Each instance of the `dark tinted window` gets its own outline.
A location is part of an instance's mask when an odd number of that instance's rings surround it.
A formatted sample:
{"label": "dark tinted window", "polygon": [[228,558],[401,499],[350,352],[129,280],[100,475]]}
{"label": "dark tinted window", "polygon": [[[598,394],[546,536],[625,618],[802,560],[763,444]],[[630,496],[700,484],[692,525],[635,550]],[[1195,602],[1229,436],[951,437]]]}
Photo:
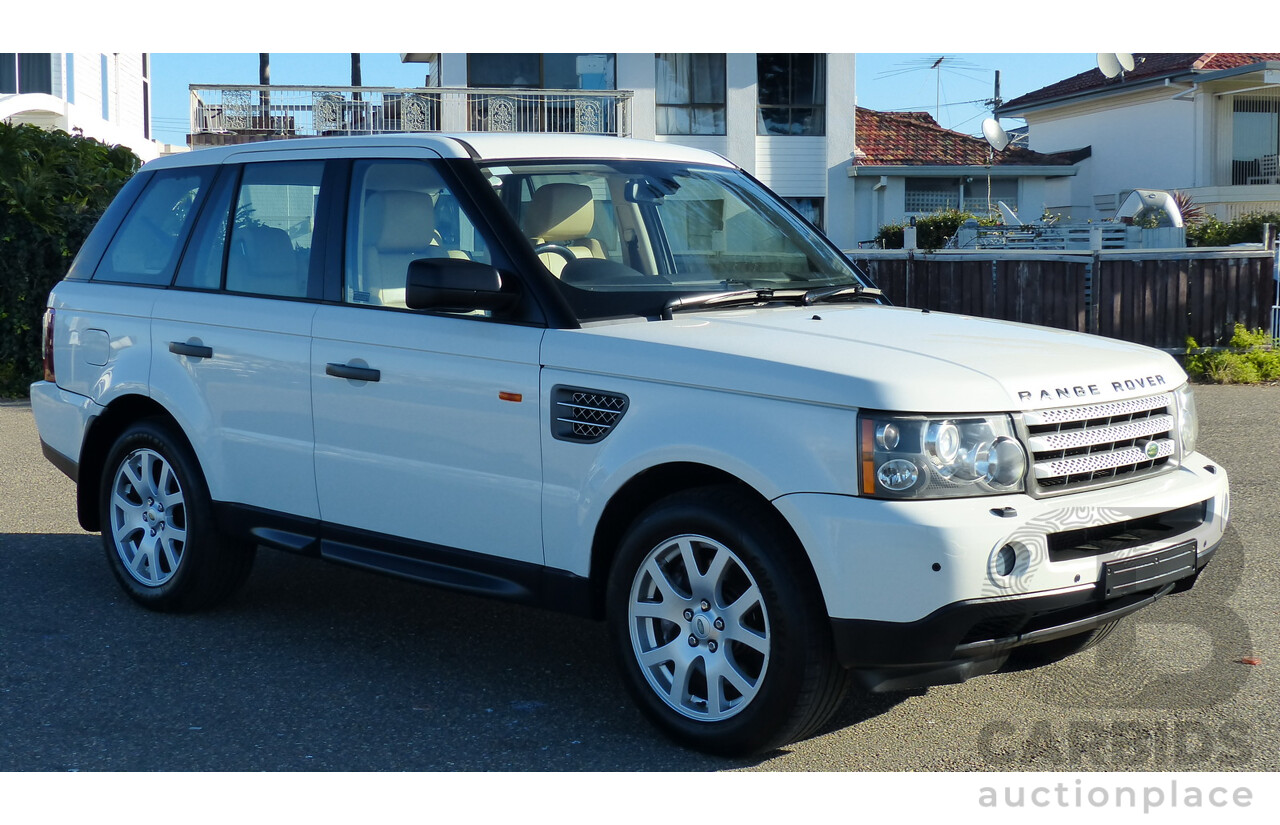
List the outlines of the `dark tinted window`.
{"label": "dark tinted window", "polygon": [[168,285],[172,279],[174,266],[190,226],[190,219],[202,193],[213,174],[209,168],[163,170],[156,172],[111,242],[93,277],[97,281],[154,285]]}
{"label": "dark tinted window", "polygon": [[223,267],[226,256],[226,241],[228,233],[231,201],[236,192],[237,176],[232,168],[227,168],[214,186],[202,211],[175,280],[175,286],[188,288],[216,290],[221,288]]}

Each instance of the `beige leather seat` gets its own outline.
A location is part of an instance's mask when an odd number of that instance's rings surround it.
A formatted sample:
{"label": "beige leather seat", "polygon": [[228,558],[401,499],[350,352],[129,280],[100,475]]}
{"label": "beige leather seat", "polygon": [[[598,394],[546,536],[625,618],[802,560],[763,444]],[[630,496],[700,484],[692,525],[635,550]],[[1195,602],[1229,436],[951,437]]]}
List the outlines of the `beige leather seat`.
{"label": "beige leather seat", "polygon": [[365,238],[362,251],[363,291],[368,292],[368,303],[404,307],[405,285],[408,266],[414,259],[451,257],[468,258],[464,252],[447,250],[440,245],[435,225],[435,211],[431,196],[423,191],[390,190],[371,193],[365,204],[364,224]]}
{"label": "beige leather seat", "polygon": [[[539,187],[534,193],[524,215],[524,231],[536,246],[543,244],[554,244],[564,247],[577,258],[607,258],[606,252],[599,241],[588,236],[594,225],[595,209],[591,187],[585,185],[569,183],[550,183]],[[549,270],[558,277],[569,260],[563,255],[555,252],[544,252],[538,257]]]}

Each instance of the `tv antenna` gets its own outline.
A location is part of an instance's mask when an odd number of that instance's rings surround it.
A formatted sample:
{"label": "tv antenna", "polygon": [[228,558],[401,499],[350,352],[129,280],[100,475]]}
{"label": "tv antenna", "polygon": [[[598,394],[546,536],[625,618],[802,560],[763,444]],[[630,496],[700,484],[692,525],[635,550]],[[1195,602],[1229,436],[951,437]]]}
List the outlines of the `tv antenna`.
{"label": "tv antenna", "polygon": [[984,69],[963,59],[952,55],[940,55],[916,58],[897,65],[892,69],[882,72],[877,76],[886,77],[921,71],[932,71],[935,75],[935,121],[941,123],[940,113],[941,103],[941,86],[944,73],[966,77],[972,77],[974,72]]}

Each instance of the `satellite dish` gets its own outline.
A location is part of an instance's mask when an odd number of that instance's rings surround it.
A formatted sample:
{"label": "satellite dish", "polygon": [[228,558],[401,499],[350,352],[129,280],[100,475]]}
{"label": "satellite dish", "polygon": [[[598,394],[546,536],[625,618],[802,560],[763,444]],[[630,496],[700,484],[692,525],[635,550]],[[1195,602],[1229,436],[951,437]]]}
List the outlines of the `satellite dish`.
{"label": "satellite dish", "polygon": [[1096,57],[1099,70],[1108,78],[1114,78],[1127,71],[1132,71],[1136,65],[1132,54],[1118,53],[1097,53]]}
{"label": "satellite dish", "polygon": [[1002,201],[997,201],[997,208],[1001,215],[1003,223],[1009,226],[1022,226],[1023,223],[1006,203]]}
{"label": "satellite dish", "polygon": [[985,138],[994,151],[1002,151],[1010,144],[1010,139],[1006,131],[1002,128],[997,120],[993,118],[988,118],[983,121],[982,130]]}

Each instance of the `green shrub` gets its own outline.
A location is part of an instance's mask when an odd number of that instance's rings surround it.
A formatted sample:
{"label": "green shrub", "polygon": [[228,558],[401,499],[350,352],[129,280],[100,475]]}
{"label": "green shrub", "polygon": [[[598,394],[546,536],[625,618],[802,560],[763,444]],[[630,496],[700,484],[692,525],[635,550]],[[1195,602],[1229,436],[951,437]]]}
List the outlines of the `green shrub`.
{"label": "green shrub", "polygon": [[41,377],[41,322],[49,290],[62,278],[75,254],[107,205],[140,164],[139,159],[125,147],[110,147],[96,141],[58,131],[46,131],[36,126],[0,122],[0,397],[26,396],[29,384]]}
{"label": "green shrub", "polygon": [[1192,378],[1220,384],[1250,384],[1280,380],[1280,352],[1274,349],[1267,334],[1261,328],[1250,332],[1241,324],[1236,324],[1229,349],[1217,351],[1198,351],[1198,345],[1193,338],[1187,338],[1186,370]]}
{"label": "green shrub", "polygon": [[[1000,222],[991,216],[979,216],[969,212],[952,209],[941,211],[916,219],[917,239],[917,248],[931,250],[943,248],[947,242],[967,220],[974,219],[981,225],[995,225]],[[888,224],[881,227],[876,237],[882,248],[891,249],[900,249],[904,247],[904,230],[908,224]]]}
{"label": "green shrub", "polygon": [[1207,217],[1195,224],[1188,224],[1186,228],[1187,246],[1204,247],[1228,246],[1243,243],[1261,243],[1263,239],[1263,224],[1270,223],[1280,228],[1280,213],[1268,212],[1246,214],[1230,222],[1225,222],[1213,217]]}

